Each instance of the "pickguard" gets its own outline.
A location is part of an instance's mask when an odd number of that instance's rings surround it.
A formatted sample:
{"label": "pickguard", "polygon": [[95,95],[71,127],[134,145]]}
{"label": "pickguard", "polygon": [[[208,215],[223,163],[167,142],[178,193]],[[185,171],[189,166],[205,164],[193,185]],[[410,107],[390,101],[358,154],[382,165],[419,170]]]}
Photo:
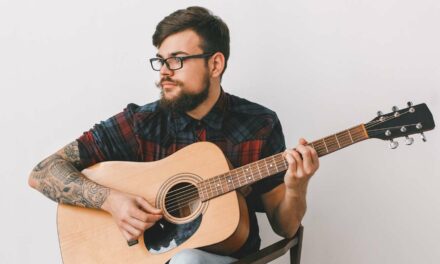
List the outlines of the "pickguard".
{"label": "pickguard", "polygon": [[144,243],[148,250],[152,254],[158,254],[166,252],[173,249],[177,247],[183,243],[195,233],[199,227],[202,221],[202,213],[196,218],[190,222],[182,224],[176,224],[168,222],[162,219],[158,221],[155,225],[148,229],[144,233]]}

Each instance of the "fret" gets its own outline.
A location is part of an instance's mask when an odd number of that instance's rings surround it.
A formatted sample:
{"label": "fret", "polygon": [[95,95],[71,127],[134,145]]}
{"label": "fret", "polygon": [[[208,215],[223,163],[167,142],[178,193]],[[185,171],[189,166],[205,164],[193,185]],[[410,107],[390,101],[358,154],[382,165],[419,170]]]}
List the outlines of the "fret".
{"label": "fret", "polygon": [[264,160],[263,158],[265,169],[266,167],[267,172],[267,176],[271,175],[271,171],[270,173],[266,158]]}
{"label": "fret", "polygon": [[212,192],[211,187],[209,183],[209,178],[206,182],[206,188],[208,195],[208,197],[211,197]]}
{"label": "fret", "polygon": [[225,190],[225,192],[228,192],[232,190],[228,184],[226,178],[226,173],[221,175],[220,174],[220,179]]}
{"label": "fret", "polygon": [[346,135],[346,131],[341,131],[343,132],[340,132],[336,134],[338,139],[339,144],[340,142],[339,148],[342,148],[349,145],[350,144],[348,140],[348,135]]}
{"label": "fret", "polygon": [[223,187],[223,185],[219,176],[218,176],[216,177],[215,177],[217,181],[217,186],[219,186],[221,191],[221,194],[225,193]]}
{"label": "fret", "polygon": [[315,148],[316,152],[317,150],[318,156],[324,155],[325,148],[322,143],[318,142],[320,141],[316,141],[314,142]]}
{"label": "fret", "polygon": [[253,162],[252,165],[253,166],[257,167],[257,169],[259,173],[257,174],[252,174],[252,179],[255,181],[259,179],[262,179],[263,178],[263,174],[260,171],[260,165],[262,164],[262,160],[258,160],[260,161]]}
{"label": "fret", "polygon": [[273,160],[269,162],[269,175],[272,175],[276,173],[275,162],[275,160],[274,155],[267,158]]}
{"label": "fret", "polygon": [[246,174],[250,174],[252,177],[253,179],[253,175],[252,170],[248,169],[251,167],[248,163],[248,165],[246,165],[246,171],[245,169],[246,173]]}
{"label": "fret", "polygon": [[350,130],[351,129],[346,130],[348,131],[348,132],[349,137],[350,135],[351,143],[354,143]]}
{"label": "fret", "polygon": [[207,185],[205,182],[204,187],[204,192],[206,197],[209,198],[210,197],[209,194],[208,190],[206,185]]}
{"label": "fret", "polygon": [[[234,171],[236,171],[236,175],[237,177],[235,178],[238,178],[238,184],[239,182],[238,186],[240,187],[246,184],[246,175],[242,174],[244,173],[239,173],[237,169]],[[243,179],[244,181],[244,183],[242,183],[242,181]],[[243,178],[244,176],[244,179]]]}
{"label": "fret", "polygon": [[253,182],[254,176],[254,174],[252,173],[248,174],[245,175],[245,180],[246,180],[244,185],[246,185]]}
{"label": "fret", "polygon": [[209,179],[209,184],[211,188],[212,192],[212,196],[214,196],[218,195],[217,186],[215,185],[215,181],[214,177]]}
{"label": "fret", "polygon": [[205,183],[203,181],[198,184],[198,189],[197,187],[199,194],[199,195],[202,201],[206,200],[207,199],[207,195],[205,195],[203,186],[204,186]]}
{"label": "fret", "polygon": [[335,141],[333,136],[329,136],[325,138],[324,139],[325,143],[326,142],[327,149],[329,153],[333,152],[333,151],[337,150],[336,141]]}
{"label": "fret", "polygon": [[210,192],[209,194],[208,186],[206,185],[208,185],[206,181],[205,184],[205,189],[204,187],[207,198],[208,197],[210,197]]}
{"label": "fret", "polygon": [[214,183],[213,185],[213,178],[209,178],[208,181],[209,187],[210,185],[210,191],[211,189],[210,195],[214,197],[216,194],[216,187]]}
{"label": "fret", "polygon": [[237,172],[237,169],[232,169],[234,170],[230,171],[230,179],[234,184],[234,189],[235,189],[240,186],[240,178]]}
{"label": "fret", "polygon": [[235,185],[233,181],[233,178],[230,173],[227,174],[229,174],[226,178],[227,184],[233,187],[231,188],[229,188],[233,190],[235,189]]}
{"label": "fret", "polygon": [[324,144],[325,148],[328,154],[329,151],[326,143],[324,139],[321,139]]}
{"label": "fret", "polygon": [[276,155],[271,157],[273,157],[273,164],[276,171],[279,171],[278,156],[279,154]]}
{"label": "fret", "polygon": [[262,175],[260,169],[258,165],[259,165],[259,162],[256,162],[255,166],[257,167],[258,172],[260,176],[261,179],[262,177]]}
{"label": "fret", "polygon": [[[277,157],[278,160],[275,163],[276,168],[278,172],[281,171],[286,170],[288,167],[287,161],[284,158],[282,154],[278,154]],[[284,168],[283,166],[284,164]]]}
{"label": "fret", "polygon": [[218,195],[219,191],[219,187],[217,181],[217,176],[215,177],[210,178],[207,180],[207,184],[210,185],[211,190],[210,195],[212,197]]}
{"label": "fret", "polygon": [[220,190],[217,177],[213,177],[212,180],[213,183],[215,188],[215,192],[216,196],[222,193]]}
{"label": "fret", "polygon": [[257,175],[259,170],[257,166],[257,163],[250,163],[253,165],[249,165],[251,173],[253,174],[251,175]]}
{"label": "fret", "polygon": [[258,171],[258,174],[256,175],[257,179],[262,179],[264,175],[262,171],[261,164],[262,164],[261,161],[262,160],[255,162],[255,164],[254,164]]}
{"label": "fret", "polygon": [[[252,172],[251,174],[247,174],[243,173],[243,176],[244,182],[241,186],[247,185],[250,181],[249,178],[252,179]],[[251,165],[249,164],[247,165],[245,165],[249,167]]]}
{"label": "fret", "polygon": [[246,185],[249,181],[247,181],[252,179],[251,174],[246,174],[244,169],[244,165],[242,168],[243,174],[244,175],[246,182],[245,180]]}
{"label": "fret", "polygon": [[339,147],[340,149],[341,147],[341,146],[338,139],[337,135],[335,134],[334,136]]}
{"label": "fret", "polygon": [[[249,184],[247,183],[250,182],[248,179],[250,176],[252,179],[252,172],[250,175],[243,173],[242,172],[244,183],[240,185],[242,186]],[[250,164],[249,164],[245,166],[250,166]]]}

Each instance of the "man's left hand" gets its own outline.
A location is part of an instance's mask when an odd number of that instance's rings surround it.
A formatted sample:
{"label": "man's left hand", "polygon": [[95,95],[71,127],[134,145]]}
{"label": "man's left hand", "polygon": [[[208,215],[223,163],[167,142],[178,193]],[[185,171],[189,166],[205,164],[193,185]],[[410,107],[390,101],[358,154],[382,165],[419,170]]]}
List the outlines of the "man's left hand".
{"label": "man's left hand", "polygon": [[295,149],[289,149],[284,152],[284,156],[288,164],[288,168],[284,178],[284,180],[286,187],[286,194],[289,193],[296,195],[301,194],[305,194],[307,187],[308,183],[310,179],[319,167],[319,161],[317,153],[315,149],[307,145],[307,141],[302,137]]}

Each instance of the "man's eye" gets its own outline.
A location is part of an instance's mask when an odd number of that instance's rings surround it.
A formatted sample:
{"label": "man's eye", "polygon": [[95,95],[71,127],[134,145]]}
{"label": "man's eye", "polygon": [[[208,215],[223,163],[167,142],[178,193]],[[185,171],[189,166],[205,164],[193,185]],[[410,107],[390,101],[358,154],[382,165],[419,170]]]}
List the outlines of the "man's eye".
{"label": "man's eye", "polygon": [[173,61],[179,61],[182,59],[179,57],[171,57],[170,60]]}

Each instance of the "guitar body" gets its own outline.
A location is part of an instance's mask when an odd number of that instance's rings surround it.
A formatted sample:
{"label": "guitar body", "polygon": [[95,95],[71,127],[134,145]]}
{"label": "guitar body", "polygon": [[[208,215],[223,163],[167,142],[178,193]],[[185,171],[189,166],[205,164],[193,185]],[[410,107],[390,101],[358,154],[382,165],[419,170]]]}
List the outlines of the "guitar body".
{"label": "guitar body", "polygon": [[[144,197],[153,206],[164,209],[164,218],[153,227],[145,231],[138,244],[129,247],[112,218],[109,214],[101,210],[84,208],[60,204],[58,207],[57,218],[58,233],[63,262],[67,264],[72,263],[164,263],[182,249],[193,248],[200,248],[220,254],[229,254],[239,249],[247,239],[249,232],[249,222],[246,202],[239,192],[233,191],[206,201],[196,199],[188,204],[188,200],[176,201],[175,193],[184,190],[198,197],[196,186],[198,182],[229,171],[230,167],[227,160],[220,149],[214,144],[206,142],[199,142],[191,145],[178,151],[165,159],[153,162],[102,162],[84,170],[83,173],[92,180],[102,185],[126,192]],[[178,206],[185,201],[187,206]]]}

